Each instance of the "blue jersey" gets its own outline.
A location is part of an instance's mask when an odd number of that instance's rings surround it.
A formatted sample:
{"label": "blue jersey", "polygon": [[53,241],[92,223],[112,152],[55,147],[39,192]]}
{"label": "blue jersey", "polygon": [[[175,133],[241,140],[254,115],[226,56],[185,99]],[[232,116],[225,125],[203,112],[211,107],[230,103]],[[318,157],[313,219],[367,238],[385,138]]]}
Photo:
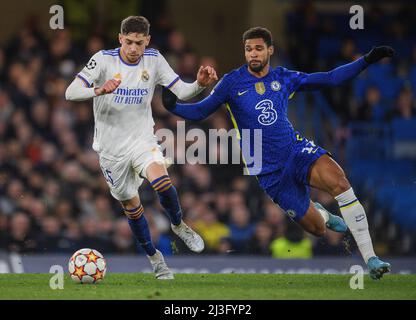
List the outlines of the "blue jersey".
{"label": "blue jersey", "polygon": [[[282,67],[272,69],[262,78],[256,77],[250,73],[245,65],[225,75],[207,98],[197,103],[187,104],[176,103],[175,107],[168,109],[173,113],[189,120],[201,120],[207,117],[225,103],[231,116],[233,122],[239,133],[243,158],[255,160],[246,163],[249,173],[257,176],[260,185],[274,202],[278,203],[282,209],[286,211],[291,218],[297,221],[301,220],[310,205],[310,192],[308,182],[308,173],[313,163],[327,151],[302,137],[295,131],[287,116],[288,100],[295,91],[317,89],[329,85],[337,85],[355,76],[368,65],[362,57],[351,63],[340,67],[328,72],[321,72],[309,74],[288,70]],[[261,132],[261,141],[256,141],[257,132]],[[261,153],[261,162],[255,156]]]}
{"label": "blue jersey", "polygon": [[[299,87],[307,74],[279,67],[270,70],[266,76],[258,78],[250,74],[245,65],[227,74],[226,74],[210,94],[215,96],[222,102],[226,104],[234,125],[239,132],[239,136],[249,140],[243,142],[251,144],[249,148],[241,146],[244,159],[251,159],[257,152],[261,152],[261,168],[255,161],[246,164],[250,172],[265,174],[280,169],[286,162],[296,139],[296,133],[287,116],[288,101],[290,97]],[[256,141],[254,129],[261,129],[261,144]],[[249,129],[242,135],[243,129]]]}
{"label": "blue jersey", "polygon": [[[230,113],[232,121],[240,134],[242,144],[250,143],[249,147],[242,146],[243,158],[249,159],[256,155],[261,154],[261,161],[253,161],[247,164],[250,174],[266,174],[281,169],[287,162],[296,142],[302,139],[295,131],[287,116],[288,100],[295,91],[320,89],[325,86],[333,86],[338,85],[354,77],[369,65],[363,57],[353,62],[339,67],[328,72],[319,72],[310,74],[289,70],[280,66],[274,69],[270,68],[268,74],[261,78],[256,77],[249,72],[246,64],[225,75],[207,98],[197,103],[187,104],[178,103],[169,111],[188,120],[201,120],[207,117],[225,103]],[[256,141],[256,129],[261,132],[261,142]],[[303,148],[313,148],[313,142]],[[250,136],[245,139],[245,133]]]}

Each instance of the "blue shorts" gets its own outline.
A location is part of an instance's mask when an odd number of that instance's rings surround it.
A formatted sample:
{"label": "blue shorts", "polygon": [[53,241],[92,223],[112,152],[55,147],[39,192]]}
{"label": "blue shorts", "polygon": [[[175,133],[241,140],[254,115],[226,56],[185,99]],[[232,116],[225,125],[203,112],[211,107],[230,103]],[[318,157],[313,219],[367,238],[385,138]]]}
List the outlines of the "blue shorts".
{"label": "blue shorts", "polygon": [[297,221],[301,220],[308,210],[310,203],[310,189],[308,179],[309,169],[314,162],[324,154],[329,154],[329,152],[304,138],[298,136],[287,162],[281,165],[283,169],[257,176],[260,185],[273,201],[279,205],[293,220]]}

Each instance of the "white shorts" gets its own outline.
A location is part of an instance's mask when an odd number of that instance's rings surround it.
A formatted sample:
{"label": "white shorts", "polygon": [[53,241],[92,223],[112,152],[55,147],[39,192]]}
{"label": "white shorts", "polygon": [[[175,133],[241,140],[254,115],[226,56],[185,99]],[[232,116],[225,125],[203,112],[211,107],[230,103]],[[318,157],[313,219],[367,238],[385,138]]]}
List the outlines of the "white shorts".
{"label": "white shorts", "polygon": [[120,201],[130,200],[131,199],[138,195],[138,189],[146,177],[147,179],[146,171],[149,165],[154,162],[164,164],[165,160],[160,147],[155,140],[154,141],[140,146],[120,160],[111,160],[100,155],[99,160],[101,169],[109,187],[111,193],[114,198]]}

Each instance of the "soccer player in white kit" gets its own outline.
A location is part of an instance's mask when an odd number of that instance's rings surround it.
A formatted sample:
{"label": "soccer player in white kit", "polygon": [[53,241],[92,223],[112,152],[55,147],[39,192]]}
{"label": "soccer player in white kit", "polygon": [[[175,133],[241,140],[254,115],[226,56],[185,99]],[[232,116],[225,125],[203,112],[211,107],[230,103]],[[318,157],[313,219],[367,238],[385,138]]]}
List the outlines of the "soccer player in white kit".
{"label": "soccer player in white kit", "polygon": [[77,75],[66,91],[66,100],[79,101],[93,98],[93,105],[95,125],[93,148],[99,155],[100,165],[113,197],[120,201],[132,231],[149,258],[157,279],[174,279],[173,273],[167,266],[161,253],[154,247],[137,189],[146,178],[158,194],[161,203],[170,218],[172,229],[193,252],[201,252],[204,248],[204,243],[201,237],[183,222],[181,209],[176,189],[172,184],[166,169],[164,158],[153,130],[154,122],[152,117],[151,102],[156,84],[169,88],[182,100],[187,100],[198,94],[208,85],[218,79],[215,70],[211,67],[200,67],[195,83],[186,83],[174,72],[160,52],[154,49],[146,49],[150,40],[148,20],[142,16],[130,16],[122,21],[119,37],[120,47],[112,50],[104,50],[97,52]]}

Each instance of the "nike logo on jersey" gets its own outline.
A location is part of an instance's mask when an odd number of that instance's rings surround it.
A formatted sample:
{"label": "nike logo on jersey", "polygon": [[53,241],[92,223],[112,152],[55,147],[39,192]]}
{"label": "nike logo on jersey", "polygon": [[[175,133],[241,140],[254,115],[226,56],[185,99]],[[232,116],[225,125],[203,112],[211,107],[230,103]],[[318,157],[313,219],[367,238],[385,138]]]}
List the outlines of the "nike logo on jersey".
{"label": "nike logo on jersey", "polygon": [[239,90],[238,92],[238,96],[239,96],[243,95],[249,91],[250,90],[246,90],[241,92]]}

